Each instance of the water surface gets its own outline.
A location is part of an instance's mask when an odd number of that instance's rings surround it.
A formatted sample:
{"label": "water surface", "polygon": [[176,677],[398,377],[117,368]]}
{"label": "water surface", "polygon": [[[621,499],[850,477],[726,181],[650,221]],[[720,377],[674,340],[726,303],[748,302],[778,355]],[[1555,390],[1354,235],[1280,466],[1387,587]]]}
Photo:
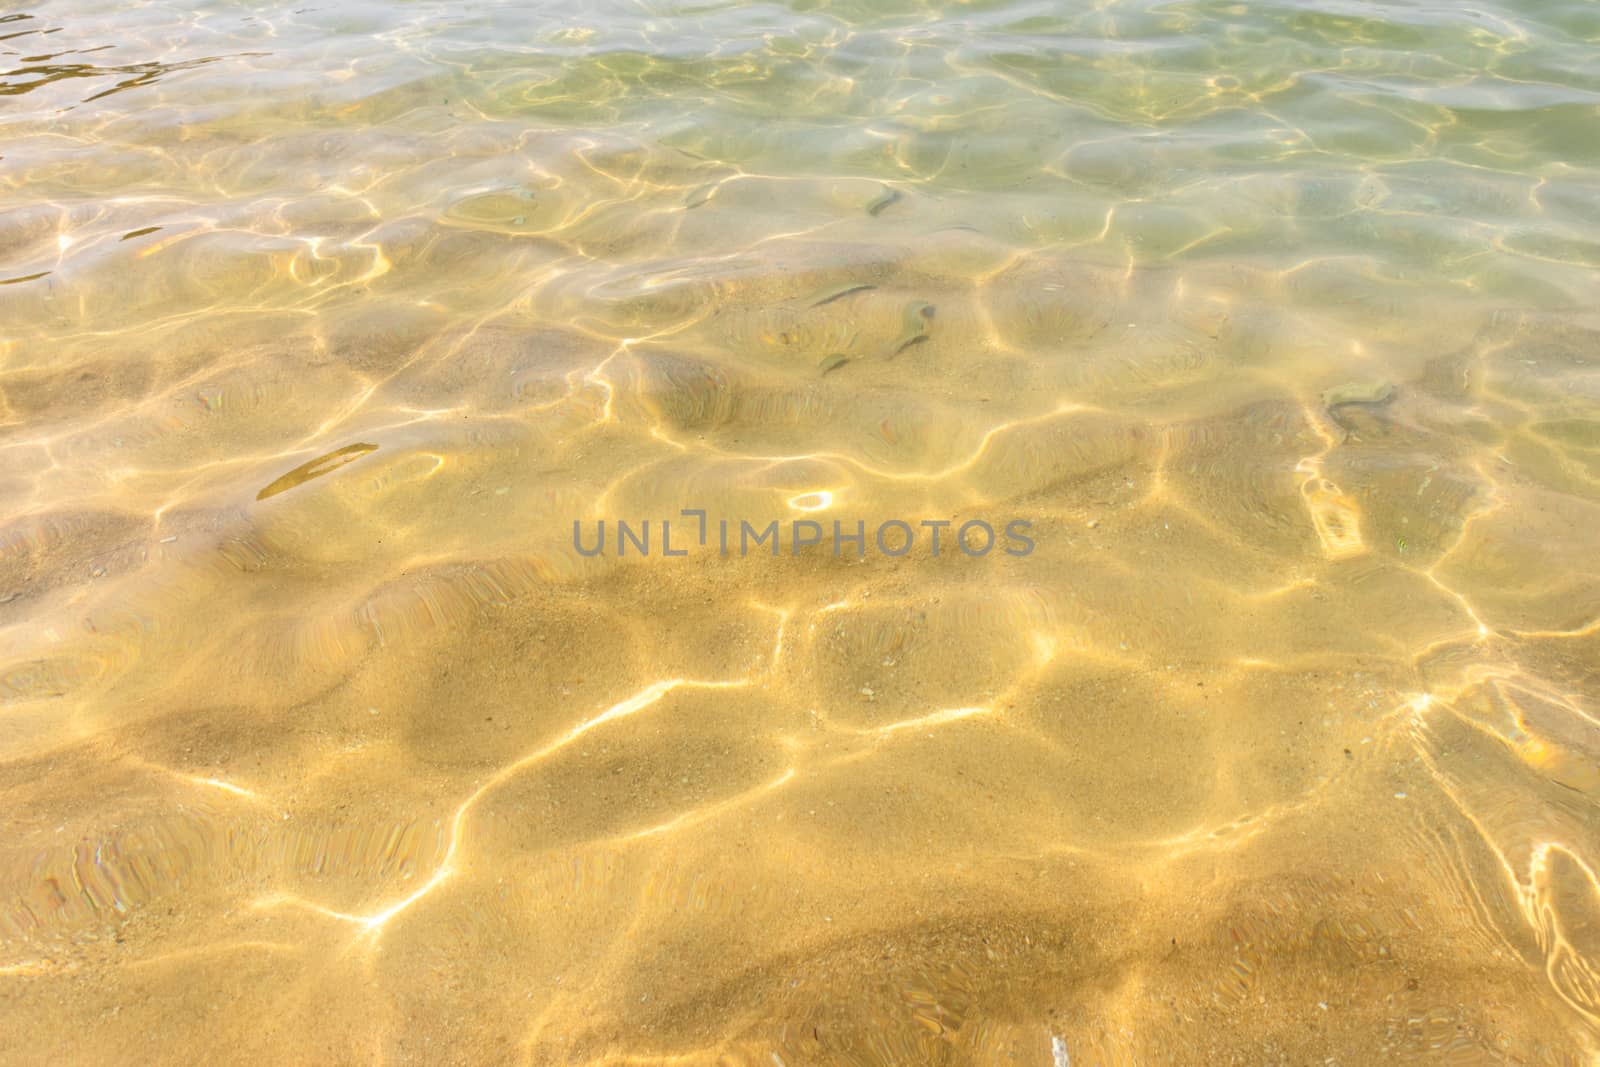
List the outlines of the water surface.
{"label": "water surface", "polygon": [[[1600,1053],[1600,292],[1600,8],[1592,2],[812,2],[137,4],[58,0],[0,14],[0,1023],[4,1062],[705,1064],[1596,1063]],[[686,507],[737,523],[1031,522],[1032,553],[767,551],[581,555],[572,524],[679,521]]]}

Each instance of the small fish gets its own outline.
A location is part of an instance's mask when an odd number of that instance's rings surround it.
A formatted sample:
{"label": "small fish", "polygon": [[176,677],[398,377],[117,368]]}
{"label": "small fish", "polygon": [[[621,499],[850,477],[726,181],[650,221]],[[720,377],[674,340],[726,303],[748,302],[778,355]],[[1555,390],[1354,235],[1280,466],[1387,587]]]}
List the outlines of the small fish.
{"label": "small fish", "polygon": [[900,336],[891,344],[888,355],[892,358],[911,346],[927,340],[929,335],[929,324],[935,314],[935,307],[930,303],[917,301],[907,306],[904,317],[905,327]]}
{"label": "small fish", "polygon": [[884,185],[882,193],[871,201],[866,208],[867,214],[874,217],[902,198],[902,194],[899,191]]}
{"label": "small fish", "polygon": [[829,373],[840,368],[850,361],[850,357],[844,354],[836,353],[825,358],[820,365],[820,376],[825,376]]}
{"label": "small fish", "polygon": [[856,293],[876,289],[875,285],[868,283],[855,283],[838,288],[826,293],[814,301],[809,307],[813,308],[820,307]]}
{"label": "small fish", "polygon": [[686,198],[684,206],[686,210],[692,209],[701,206],[710,200],[717,190],[719,183],[714,181],[705,184],[690,192]]}
{"label": "small fish", "polygon": [[256,499],[263,500],[293,488],[305,482],[328,473],[369,453],[377,450],[379,446],[369,443],[356,443],[334,451],[305,463],[277,479],[259,492]]}

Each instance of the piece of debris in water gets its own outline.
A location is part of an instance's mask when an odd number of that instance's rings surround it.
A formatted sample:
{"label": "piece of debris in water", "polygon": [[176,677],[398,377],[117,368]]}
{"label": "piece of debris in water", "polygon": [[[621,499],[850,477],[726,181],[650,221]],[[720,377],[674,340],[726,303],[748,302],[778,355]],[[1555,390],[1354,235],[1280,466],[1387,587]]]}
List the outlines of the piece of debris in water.
{"label": "piece of debris in water", "polygon": [[1365,404],[1378,405],[1386,403],[1393,397],[1394,389],[1392,383],[1384,381],[1357,381],[1343,384],[1325,391],[1322,395],[1323,405],[1331,412],[1340,406],[1356,404]]}

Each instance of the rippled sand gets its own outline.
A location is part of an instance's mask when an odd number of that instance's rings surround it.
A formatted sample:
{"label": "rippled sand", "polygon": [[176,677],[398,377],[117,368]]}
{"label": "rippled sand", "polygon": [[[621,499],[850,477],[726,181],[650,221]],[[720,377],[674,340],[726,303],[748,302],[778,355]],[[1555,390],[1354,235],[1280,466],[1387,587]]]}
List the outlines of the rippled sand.
{"label": "rippled sand", "polygon": [[[0,19],[0,1062],[701,1064],[1600,1063],[1600,339],[1594,5],[1521,2],[1478,9],[1118,2],[1067,17],[1028,3],[604,7],[575,12],[414,4],[189,10],[73,1]],[[1031,521],[1032,554],[790,550],[791,522]],[[681,509],[786,530],[779,554],[580,555],[572,525],[685,519]]]}

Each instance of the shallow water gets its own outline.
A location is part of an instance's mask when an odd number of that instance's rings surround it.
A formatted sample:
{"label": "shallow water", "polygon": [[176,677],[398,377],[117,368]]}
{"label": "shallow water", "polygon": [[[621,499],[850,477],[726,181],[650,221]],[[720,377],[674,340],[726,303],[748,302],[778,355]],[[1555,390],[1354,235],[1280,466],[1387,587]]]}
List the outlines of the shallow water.
{"label": "shallow water", "polygon": [[[33,1062],[828,1064],[1600,1063],[1600,314],[1600,7],[1588,0],[1437,2],[788,3],[137,5],[65,0],[0,14],[0,1061]],[[997,531],[993,550],[968,555],[951,539],[978,520]],[[653,539],[618,553],[618,519]],[[779,545],[736,546],[777,520]],[[795,551],[796,520],[823,537]]]}

